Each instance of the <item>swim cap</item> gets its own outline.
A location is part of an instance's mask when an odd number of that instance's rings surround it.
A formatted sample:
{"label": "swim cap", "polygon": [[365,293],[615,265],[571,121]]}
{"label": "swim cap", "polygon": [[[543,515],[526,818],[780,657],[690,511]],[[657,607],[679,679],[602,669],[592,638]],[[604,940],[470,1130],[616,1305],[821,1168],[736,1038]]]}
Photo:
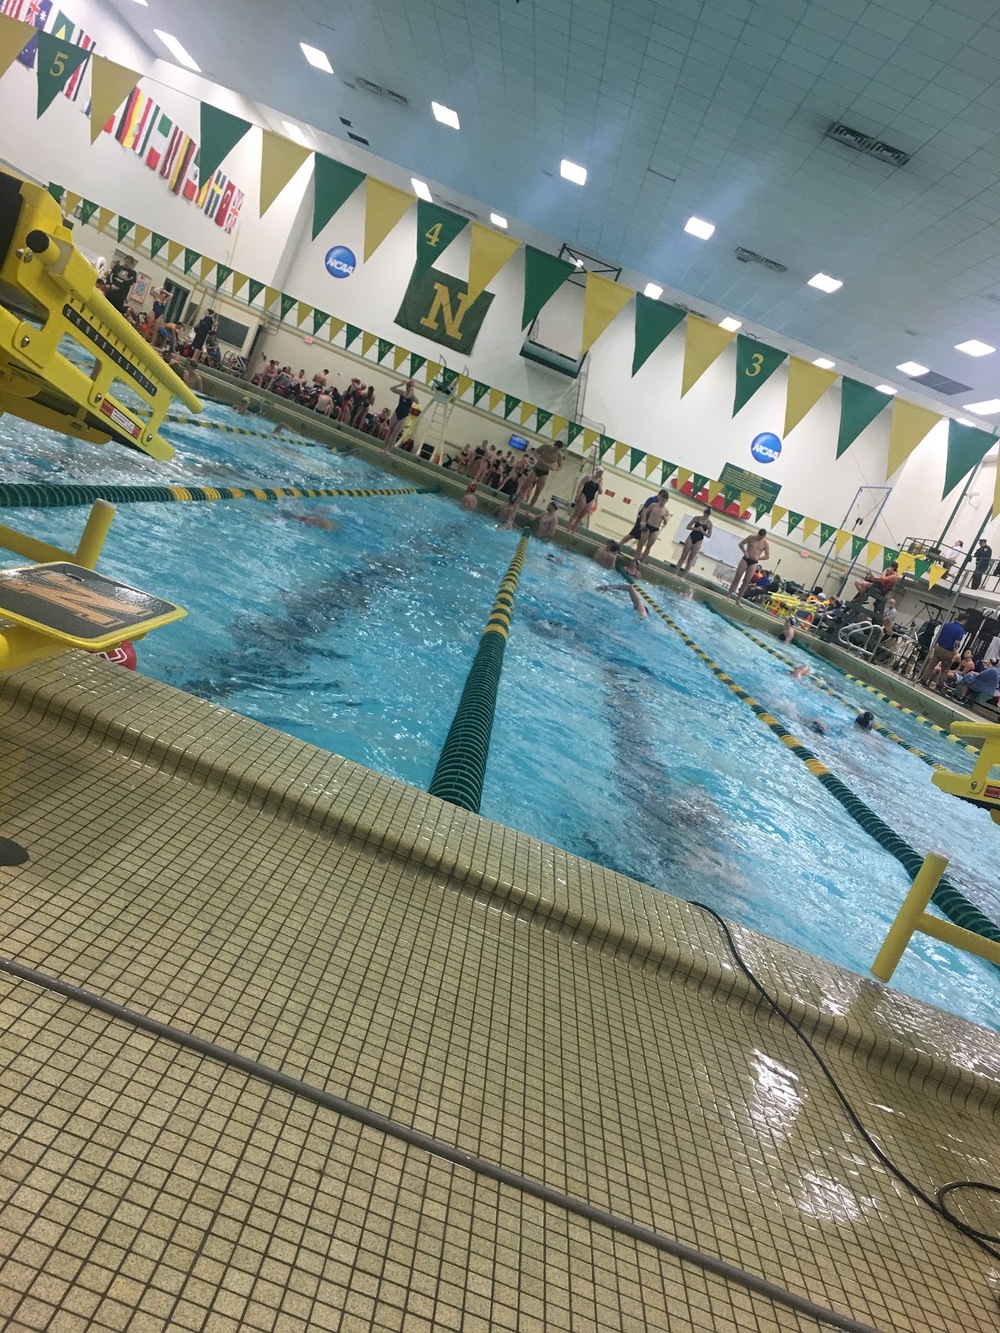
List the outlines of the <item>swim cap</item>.
{"label": "swim cap", "polygon": [[874,715],[868,711],[864,711],[858,715],[854,723],[859,727],[865,730],[871,730],[874,722]]}

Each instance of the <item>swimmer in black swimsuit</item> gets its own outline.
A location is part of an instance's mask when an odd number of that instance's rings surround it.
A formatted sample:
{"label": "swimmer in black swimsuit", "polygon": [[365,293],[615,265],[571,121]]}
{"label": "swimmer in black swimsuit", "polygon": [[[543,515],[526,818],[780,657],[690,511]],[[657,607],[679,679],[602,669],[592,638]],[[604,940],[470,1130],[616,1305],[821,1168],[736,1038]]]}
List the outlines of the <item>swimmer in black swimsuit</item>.
{"label": "swimmer in black swimsuit", "polygon": [[684,544],[676,565],[676,574],[681,577],[690,569],[701,550],[702,541],[712,536],[713,528],[711,517],[712,511],[710,507],[705,507],[702,516],[693,518],[687,523],[687,530],[689,534]]}
{"label": "swimmer in black swimsuit", "polygon": [[753,576],[761,561],[769,558],[770,554],[766,530],[760,528],[756,535],[745,538],[739,544],[743,556],[736,569],[729,591],[729,595],[738,599],[746,594],[753,580]]}
{"label": "swimmer in black swimsuit", "polygon": [[603,470],[599,468],[594,471],[593,475],[582,480],[578,489],[573,509],[567,524],[567,530],[572,533],[576,532],[599,494],[603,493]]}
{"label": "swimmer in black swimsuit", "polygon": [[512,474],[501,488],[501,494],[507,495],[507,502],[496,511],[497,526],[501,526],[509,530],[513,529],[520,505],[519,486],[519,479]]}

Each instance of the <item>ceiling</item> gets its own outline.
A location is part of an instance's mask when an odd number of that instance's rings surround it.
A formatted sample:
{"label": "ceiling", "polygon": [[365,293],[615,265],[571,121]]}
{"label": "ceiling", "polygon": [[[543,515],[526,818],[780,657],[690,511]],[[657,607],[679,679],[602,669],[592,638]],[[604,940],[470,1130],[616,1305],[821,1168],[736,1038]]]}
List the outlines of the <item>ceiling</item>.
{"label": "ceiling", "polygon": [[[165,28],[179,38],[210,79],[346,142],[349,132],[368,140],[371,152],[448,191],[481,201],[484,221],[490,210],[548,231],[641,277],[733,313],[753,332],[779,334],[957,413],[965,403],[1000,397],[1000,353],[972,359],[953,347],[973,337],[1000,348],[1000,9],[995,0],[496,0],[210,0],[110,0],[111,5],[157,58],[167,55],[152,28]],[[836,120],[911,154],[905,167],[877,161],[824,136]],[[947,398],[922,391],[894,367],[911,360],[971,387]],[[310,68],[299,49],[300,40],[327,51],[334,76]],[[784,274],[735,259],[739,245],[788,266]],[[458,132],[433,120],[431,99],[455,109],[462,122]],[[843,288],[827,296],[806,284],[818,270],[842,279]],[[588,168],[583,188],[558,176],[563,156]],[[717,225],[708,242],[684,234],[692,213]],[[359,77],[406,97],[405,107],[356,85]]]}

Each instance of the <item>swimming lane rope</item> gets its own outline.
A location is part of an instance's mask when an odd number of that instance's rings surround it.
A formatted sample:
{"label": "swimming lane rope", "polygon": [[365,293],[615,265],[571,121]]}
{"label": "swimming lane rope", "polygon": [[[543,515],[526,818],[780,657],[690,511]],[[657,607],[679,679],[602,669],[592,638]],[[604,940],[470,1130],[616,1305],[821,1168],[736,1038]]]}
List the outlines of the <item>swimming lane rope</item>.
{"label": "swimming lane rope", "polygon": [[491,737],[497,694],[516,591],[527,551],[528,537],[526,533],[520,539],[513,559],[500,585],[475,658],[469,671],[461,697],[428,790],[433,795],[474,813],[479,811]]}
{"label": "swimming lane rope", "polygon": [[273,501],[286,498],[361,498],[432,493],[435,487],[363,489],[300,487],[217,487],[172,485],[138,486],[88,485],[84,484],[62,485],[47,483],[0,484],[0,509],[66,507],[88,505],[99,499],[115,504],[239,500]]}
{"label": "swimming lane rope", "polygon": [[[658,604],[643,587],[630,579],[648,604],[720,681],[758,717],[806,767],[867,833],[902,864],[911,878],[915,878],[924,859],[896,833],[811,751],[789,731],[786,726],[728,675]],[[1000,944],[1000,927],[991,921],[943,877],[931,900],[935,906],[954,923]]]}

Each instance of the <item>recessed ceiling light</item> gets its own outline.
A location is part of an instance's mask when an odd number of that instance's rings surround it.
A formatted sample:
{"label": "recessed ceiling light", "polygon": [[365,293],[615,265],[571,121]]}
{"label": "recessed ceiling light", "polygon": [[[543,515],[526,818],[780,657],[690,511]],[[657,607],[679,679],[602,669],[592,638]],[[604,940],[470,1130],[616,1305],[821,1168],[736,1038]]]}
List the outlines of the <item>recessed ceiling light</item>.
{"label": "recessed ceiling light", "polygon": [[731,317],[727,317],[719,322],[719,326],[727,331],[734,332],[738,330],[742,327],[742,322]]}
{"label": "recessed ceiling light", "polygon": [[159,29],[154,29],[155,34],[180,64],[195,72],[201,72],[200,68],[176,37]]}
{"label": "recessed ceiling light", "polygon": [[497,213],[490,213],[490,219],[491,223],[498,228],[505,229],[509,226],[506,217]]}
{"label": "recessed ceiling light", "polygon": [[890,395],[895,395],[898,393],[898,389],[892,386],[885,384],[881,384],[876,386],[875,385],[877,391]]}
{"label": "recessed ceiling light", "polygon": [[711,223],[692,216],[688,220],[684,227],[684,231],[701,239],[707,240],[712,236],[715,230],[715,225]]}
{"label": "recessed ceiling light", "polygon": [[308,138],[301,128],[293,123],[283,119],[282,123],[288,137],[304,147],[313,147]]}
{"label": "recessed ceiling light", "polygon": [[136,0],[136,2],[144,6],[144,7],[148,7],[148,0]]}
{"label": "recessed ceiling light", "polygon": [[824,273],[820,272],[808,280],[808,284],[828,294],[836,291],[843,286],[843,282]]}
{"label": "recessed ceiling light", "polygon": [[655,283],[649,281],[644,290],[644,295],[654,300],[658,300],[663,295],[663,288]]}
{"label": "recessed ceiling light", "polygon": [[562,159],[560,166],[560,173],[562,177],[581,186],[585,184],[587,179],[587,169],[572,162],[566,159]]}
{"label": "recessed ceiling light", "polygon": [[929,373],[929,368],[919,364],[914,361],[906,361],[896,367],[899,371],[911,377],[918,377]]}
{"label": "recessed ceiling light", "polygon": [[332,74],[333,69],[328,57],[324,51],[304,43],[300,42],[300,47],[309,64],[315,68],[324,72]]}
{"label": "recessed ceiling light", "polygon": [[1000,399],[992,399],[976,403],[964,404],[965,409],[978,415],[993,415],[1000,411]]}
{"label": "recessed ceiling light", "polygon": [[992,346],[980,341],[976,339],[971,339],[955,345],[955,349],[961,351],[966,354],[977,357],[987,355],[993,353],[996,349]]}
{"label": "recessed ceiling light", "polygon": [[436,120],[456,130],[460,129],[460,124],[458,114],[453,110],[435,101],[431,101],[432,111]]}
{"label": "recessed ceiling light", "polygon": [[820,357],[813,360],[813,364],[824,369],[835,369],[835,362],[827,358]]}
{"label": "recessed ceiling light", "polygon": [[427,202],[432,202],[432,196],[429,188],[424,181],[415,178],[411,178],[411,185],[417,197]]}

